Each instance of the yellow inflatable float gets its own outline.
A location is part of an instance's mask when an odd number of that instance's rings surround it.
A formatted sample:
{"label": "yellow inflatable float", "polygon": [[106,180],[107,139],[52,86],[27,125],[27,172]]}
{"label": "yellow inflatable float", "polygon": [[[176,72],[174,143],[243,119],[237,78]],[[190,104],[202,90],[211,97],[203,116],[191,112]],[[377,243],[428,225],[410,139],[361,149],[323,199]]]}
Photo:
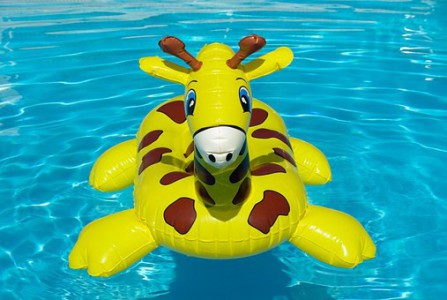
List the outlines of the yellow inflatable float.
{"label": "yellow inflatable float", "polygon": [[290,48],[281,47],[243,65],[242,60],[265,45],[265,40],[256,34],[241,39],[236,54],[227,45],[216,43],[204,46],[196,58],[186,51],[183,43],[175,37],[165,37],[159,44],[162,50],[183,59],[191,68],[185,68],[158,57],[145,57],[140,60],[140,68],[150,75],[185,85],[185,94],[162,103],[147,115],[134,139],[123,142],[111,148],[99,157],[91,173],[90,182],[93,187],[104,192],[116,191],[134,184],[134,208],[95,220],[83,229],[69,257],[69,266],[74,269],[87,268],[90,275],[109,277],[125,269],[159,246],[164,246],[187,255],[208,258],[238,258],[266,251],[285,241],[289,241],[310,255],[330,265],[349,268],[375,256],[375,245],[360,223],[347,214],[327,208],[308,204],[304,185],[324,184],[331,180],[330,167],[323,153],[309,143],[288,136],[285,125],[278,113],[262,102],[253,98],[249,82],[284,68],[294,59]]}

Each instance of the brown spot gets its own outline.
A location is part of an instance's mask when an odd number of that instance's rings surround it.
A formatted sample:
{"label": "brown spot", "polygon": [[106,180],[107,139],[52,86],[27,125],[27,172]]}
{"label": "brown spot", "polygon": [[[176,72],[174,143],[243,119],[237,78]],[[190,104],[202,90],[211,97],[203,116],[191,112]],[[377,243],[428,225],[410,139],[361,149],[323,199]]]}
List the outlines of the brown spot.
{"label": "brown spot", "polygon": [[163,154],[172,152],[172,150],[168,148],[155,148],[144,155],[143,159],[142,157],[142,162],[139,169],[139,173],[137,174],[140,174],[148,167],[152,165],[161,161],[162,157]]}
{"label": "brown spot", "polygon": [[161,184],[165,185],[169,185],[177,181],[186,177],[190,176],[192,175],[187,173],[181,172],[170,172],[162,177],[160,181]]}
{"label": "brown spot", "polygon": [[194,208],[194,200],[189,198],[180,198],[168,206],[164,212],[164,216],[165,222],[173,227],[178,233],[182,234],[186,234],[190,230],[192,226],[195,221],[197,214]]}
{"label": "brown spot", "polygon": [[252,111],[252,113],[250,123],[250,127],[256,126],[261,124],[266,120],[268,116],[268,112],[262,109],[256,108],[255,107]]}
{"label": "brown spot", "polygon": [[203,200],[206,205],[211,206],[215,205],[215,201],[214,200],[209,194],[204,186],[198,181],[196,181],[196,188],[199,195]]}
{"label": "brown spot", "polygon": [[184,154],[185,159],[186,158],[189,157],[190,154],[193,153],[195,147],[194,145],[194,141],[192,141],[189,145]]}
{"label": "brown spot", "polygon": [[197,159],[195,159],[194,167],[195,169],[195,173],[201,181],[208,185],[214,185],[215,183],[215,179],[211,173],[204,167],[201,165]]}
{"label": "brown spot", "polygon": [[256,130],[252,133],[252,137],[256,138],[267,139],[271,138],[275,138],[281,141],[287,145],[288,145],[291,150],[292,148],[292,147],[288,138],[283,134],[277,131],[272,130],[263,128],[262,129],[258,129]]}
{"label": "brown spot", "polygon": [[290,207],[285,197],[281,194],[277,192],[269,190],[264,191],[264,195],[263,199],[254,206],[251,212],[249,217],[248,222],[251,226],[261,231],[262,233],[267,234],[276,221],[279,216],[282,215],[287,216],[290,211]]}
{"label": "brown spot", "polygon": [[243,202],[247,197],[250,192],[251,186],[251,182],[250,178],[245,178],[245,179],[240,186],[238,191],[234,198],[233,199],[232,203],[235,205],[237,205]]}
{"label": "brown spot", "polygon": [[157,140],[163,132],[162,130],[156,130],[148,133],[144,136],[139,145],[138,150],[139,151],[145,147],[149,146],[151,144]]}
{"label": "brown spot", "polygon": [[272,163],[266,163],[255,167],[251,172],[252,175],[256,176],[260,176],[267,175],[275,173],[286,173],[286,171],[282,166]]}
{"label": "brown spot", "polygon": [[194,161],[191,161],[185,169],[186,172],[189,173],[193,173],[194,171]]}
{"label": "brown spot", "polygon": [[174,101],[166,104],[157,109],[157,111],[161,112],[167,116],[173,121],[178,124],[185,122],[186,118],[186,114],[185,116],[183,101]]}
{"label": "brown spot", "polygon": [[280,148],[273,148],[275,154],[281,157],[286,160],[294,166],[296,167],[296,164],[292,156],[286,151]]}
{"label": "brown spot", "polygon": [[238,167],[234,170],[230,176],[230,182],[232,183],[236,183],[243,179],[245,177],[249,170],[249,159],[248,155],[246,155],[242,162],[238,165]]}

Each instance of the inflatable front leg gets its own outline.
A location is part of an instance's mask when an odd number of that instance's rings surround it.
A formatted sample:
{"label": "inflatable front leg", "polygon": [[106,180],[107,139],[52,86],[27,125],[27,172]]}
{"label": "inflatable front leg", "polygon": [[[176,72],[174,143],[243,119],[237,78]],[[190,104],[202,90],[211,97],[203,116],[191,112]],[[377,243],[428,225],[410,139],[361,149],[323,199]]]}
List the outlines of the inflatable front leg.
{"label": "inflatable front leg", "polygon": [[106,151],[98,158],[93,167],[90,174],[89,182],[94,188],[103,192],[110,192],[119,190],[130,186],[133,182],[136,173],[137,163],[136,161],[137,157],[137,143],[136,139],[132,139],[123,142],[112,147]]}
{"label": "inflatable front leg", "polygon": [[320,185],[328,183],[331,179],[331,170],[327,159],[323,153],[317,148],[311,144],[299,139],[295,138],[290,138],[290,140],[294,154],[294,158],[297,165],[298,172],[304,184],[309,185]]}
{"label": "inflatable front leg", "polygon": [[133,209],[124,211],[110,215],[94,221],[87,225],[82,231],[72,251],[69,256],[69,266],[73,269],[88,269],[88,273],[93,276],[109,277],[125,269],[136,262],[157,247],[157,245],[146,225],[139,220]]}
{"label": "inflatable front leg", "polygon": [[370,259],[375,257],[376,249],[372,240],[361,224],[351,216],[342,212],[314,205],[309,205],[303,218],[299,223],[296,231],[290,240],[293,244],[305,252],[323,262],[338,267],[349,268],[353,268],[364,260]]}

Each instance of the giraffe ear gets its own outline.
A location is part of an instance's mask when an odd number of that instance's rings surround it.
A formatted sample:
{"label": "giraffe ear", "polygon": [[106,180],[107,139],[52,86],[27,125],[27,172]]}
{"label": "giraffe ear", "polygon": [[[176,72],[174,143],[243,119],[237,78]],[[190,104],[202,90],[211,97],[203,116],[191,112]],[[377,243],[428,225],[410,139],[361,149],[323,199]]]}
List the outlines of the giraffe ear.
{"label": "giraffe ear", "polygon": [[292,61],[294,57],[293,53],[290,48],[286,47],[280,47],[275,50],[268,53],[258,58],[253,60],[249,63],[245,65],[245,73],[249,80],[256,79],[270,74],[280,70],[288,66]]}
{"label": "giraffe ear", "polygon": [[174,63],[168,61],[156,56],[152,57],[147,57],[141,58],[139,62],[140,68],[145,72],[152,76],[166,80],[184,85],[186,85],[187,79],[190,72],[190,69],[182,67]]}

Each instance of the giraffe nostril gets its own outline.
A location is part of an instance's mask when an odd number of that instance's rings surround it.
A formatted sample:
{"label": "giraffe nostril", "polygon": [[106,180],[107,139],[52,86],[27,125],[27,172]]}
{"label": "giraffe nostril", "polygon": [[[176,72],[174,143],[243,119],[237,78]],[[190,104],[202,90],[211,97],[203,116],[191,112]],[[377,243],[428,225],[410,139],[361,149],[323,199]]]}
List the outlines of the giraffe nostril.
{"label": "giraffe nostril", "polygon": [[226,159],[226,161],[230,161],[232,159],[233,155],[234,154],[231,153],[227,154]]}
{"label": "giraffe nostril", "polygon": [[210,161],[214,163],[215,161],[216,163],[216,159],[214,155],[209,155],[208,157]]}

